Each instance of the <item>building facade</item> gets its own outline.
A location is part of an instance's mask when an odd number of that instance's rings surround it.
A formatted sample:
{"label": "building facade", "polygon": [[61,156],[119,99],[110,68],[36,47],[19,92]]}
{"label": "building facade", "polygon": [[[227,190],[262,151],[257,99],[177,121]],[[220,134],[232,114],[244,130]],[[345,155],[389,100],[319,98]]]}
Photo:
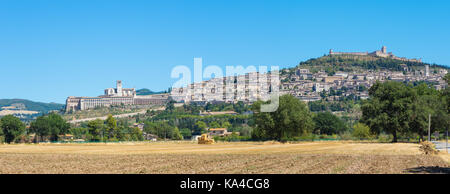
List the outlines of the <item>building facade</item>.
{"label": "building facade", "polygon": [[244,75],[230,76],[218,78],[214,78],[210,80],[190,84],[186,87],[172,88],[170,96],[174,101],[185,103],[189,103],[191,102],[204,104],[210,102],[218,102],[235,103],[241,101],[246,103],[250,103],[259,100],[268,101],[273,90],[279,90],[280,82],[278,74],[251,72]]}
{"label": "building facade", "polygon": [[108,107],[116,105],[163,105],[167,103],[169,95],[167,94],[143,95],[136,95],[136,91],[135,88],[122,88],[122,81],[118,80],[117,83],[116,88],[108,88],[104,90],[104,95],[96,97],[79,97],[71,96],[67,98],[66,103],[66,112],[81,110],[86,110],[95,108],[100,107]]}
{"label": "building facade", "polygon": [[390,58],[403,61],[414,62],[420,62],[423,60],[419,59],[409,59],[402,57],[398,57],[393,54],[391,53],[393,52],[387,52],[387,48],[386,46],[382,46],[381,50],[378,50],[370,53],[368,52],[335,52],[331,49],[330,48],[329,55],[348,55],[367,56],[372,56],[377,57]]}

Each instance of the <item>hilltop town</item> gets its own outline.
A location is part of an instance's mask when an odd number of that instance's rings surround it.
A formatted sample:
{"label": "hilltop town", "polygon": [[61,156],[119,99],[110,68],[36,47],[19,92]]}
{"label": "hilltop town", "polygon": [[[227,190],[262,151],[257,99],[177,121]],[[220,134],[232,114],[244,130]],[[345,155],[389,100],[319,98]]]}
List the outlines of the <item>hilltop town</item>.
{"label": "hilltop town", "polygon": [[[347,52],[333,52],[331,49],[328,56],[324,56],[325,60],[332,61],[330,60],[342,61],[349,60],[364,63],[364,61],[389,59],[386,63],[377,68],[357,68],[345,67],[330,63],[335,69],[329,70],[325,67],[316,66],[312,68],[307,64],[301,64],[295,68],[285,69],[282,71],[280,79],[282,80],[281,89],[281,94],[290,94],[299,98],[304,101],[316,101],[324,98],[328,101],[333,101],[347,97],[366,99],[368,95],[367,89],[371,87],[374,83],[378,81],[382,82],[388,80],[411,83],[415,83],[424,82],[433,85],[435,89],[440,90],[446,87],[446,82],[442,79],[448,72],[448,68],[441,66],[434,65],[433,67],[416,59],[409,59],[397,57],[391,53],[386,53],[386,48],[384,45],[381,50],[370,53]],[[399,64],[388,67],[387,63]],[[311,69],[317,70],[313,73]],[[338,71],[333,71],[338,67]],[[326,93],[330,95],[323,95]]]}
{"label": "hilltop town", "polygon": [[395,56],[392,52],[387,52],[387,48],[384,45],[381,50],[370,52],[334,52],[330,50],[329,55],[303,62],[299,66],[281,70],[279,77],[279,83],[271,73],[263,74],[252,72],[246,74],[214,79],[192,84],[183,88],[173,88],[171,95],[172,99],[178,102],[189,103],[193,102],[203,104],[210,102],[222,102],[235,103],[239,101],[250,103],[258,99],[265,100],[269,99],[270,90],[274,89],[275,84],[280,86],[279,89],[280,95],[290,94],[306,102],[317,101],[323,99],[330,101],[342,100],[343,98],[360,99],[364,99],[368,98],[368,89],[377,81],[382,82],[388,80],[403,82],[413,83],[425,82],[433,85],[437,91],[446,87],[446,82],[442,79],[448,71],[448,67],[427,64],[418,59],[410,59]]}
{"label": "hilltop town", "polygon": [[243,102],[249,105],[257,100],[268,100],[275,87],[279,86],[279,95],[290,94],[306,102],[323,100],[330,101],[340,101],[344,99],[368,99],[368,90],[375,82],[388,80],[411,83],[425,82],[432,85],[438,90],[445,88],[447,83],[442,79],[448,72],[448,67],[427,64],[418,59],[410,59],[395,56],[392,52],[387,52],[385,45],[380,50],[372,52],[335,52],[331,49],[328,55],[300,63],[297,67],[284,69],[277,75],[270,73],[249,72],[244,75],[238,75],[211,79],[191,84],[181,88],[172,88],[170,94],[136,95],[136,88],[123,88],[121,80],[117,81],[117,87],[104,89],[104,95],[96,97],[68,97],[66,101],[66,112],[91,109],[98,107],[108,107],[116,105],[131,105],[135,106],[162,105],[171,100],[181,103],[195,103],[201,105],[209,103],[232,103]]}

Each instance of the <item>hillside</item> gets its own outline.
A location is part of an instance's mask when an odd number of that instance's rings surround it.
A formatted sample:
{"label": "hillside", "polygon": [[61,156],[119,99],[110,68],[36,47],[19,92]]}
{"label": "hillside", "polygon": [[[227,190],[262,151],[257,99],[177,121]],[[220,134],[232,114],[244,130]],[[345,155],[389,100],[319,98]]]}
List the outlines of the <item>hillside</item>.
{"label": "hillside", "polygon": [[371,56],[344,55],[343,55],[327,55],[317,58],[310,59],[304,62],[300,62],[298,66],[293,68],[289,68],[289,70],[300,68],[308,69],[313,73],[317,72],[321,70],[328,72],[327,73],[340,71],[349,72],[357,72],[369,70],[379,70],[402,71],[406,67],[411,70],[418,70],[423,69],[425,65],[430,65],[430,70],[434,70],[436,68],[440,68],[449,69],[449,67],[434,64],[430,64],[421,62],[404,61],[390,58],[386,58]]}
{"label": "hillside", "polygon": [[159,92],[155,92],[149,89],[145,88],[141,89],[140,89],[136,91],[136,95],[147,95],[158,94],[165,93],[161,91]]}
{"label": "hillside", "polygon": [[62,104],[54,103],[50,103],[36,102],[28,100],[22,99],[0,99],[0,109],[3,107],[13,106],[17,109],[23,110],[34,111],[41,113],[46,113],[53,110],[59,110],[63,108],[65,106]]}

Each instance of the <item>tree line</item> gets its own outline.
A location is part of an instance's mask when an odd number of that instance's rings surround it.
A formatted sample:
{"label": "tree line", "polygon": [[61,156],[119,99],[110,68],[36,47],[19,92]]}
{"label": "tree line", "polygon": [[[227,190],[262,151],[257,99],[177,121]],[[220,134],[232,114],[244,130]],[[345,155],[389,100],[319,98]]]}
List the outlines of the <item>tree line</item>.
{"label": "tree line", "polygon": [[[385,132],[393,135],[393,141],[397,143],[399,133],[404,135],[415,134],[419,135],[422,141],[428,133],[429,122],[431,118],[430,126],[431,132],[437,131],[442,132],[447,131],[449,127],[449,90],[448,86],[444,91],[439,91],[426,84],[422,84],[415,86],[392,81],[388,81],[383,83],[377,82],[369,89],[369,99],[362,104],[362,117],[361,122],[369,126],[372,132],[376,134]],[[448,81],[448,73],[446,78]]]}
{"label": "tree line", "polygon": [[[29,142],[33,141],[37,143],[44,141],[60,141],[63,136],[67,134],[72,134],[77,139],[84,139],[90,141],[139,141],[143,140],[143,132],[136,127],[130,127],[127,122],[118,121],[110,114],[105,121],[99,119],[90,121],[81,125],[80,127],[71,127],[69,123],[62,118],[58,113],[51,113],[46,115],[40,116],[35,120],[31,122],[28,128],[26,126],[20,119],[12,115],[6,115],[0,119],[0,136],[3,136],[3,141],[7,143],[18,142]],[[34,137],[31,141],[29,135],[34,134]]]}
{"label": "tree line", "polygon": [[[429,115],[431,119],[431,132],[444,132],[448,130],[450,118],[450,91],[449,87],[441,91],[437,90],[432,86],[424,83],[418,85],[406,84],[401,82],[389,81],[384,82],[376,82],[369,90],[370,99],[362,100],[362,117],[354,126],[350,126],[337,116],[329,112],[311,113],[307,105],[291,95],[284,95],[280,97],[278,109],[274,112],[259,112],[260,105],[270,103],[270,102],[257,101],[253,106],[254,129],[252,134],[252,138],[258,140],[269,140],[269,139],[281,141],[296,140],[301,137],[310,134],[342,134],[346,132],[351,132],[354,137],[363,138],[367,138],[384,134],[389,134],[393,137],[392,141],[397,143],[399,135],[408,137],[413,136],[418,136],[423,141],[428,132]],[[450,79],[449,73],[445,77],[448,83]]]}

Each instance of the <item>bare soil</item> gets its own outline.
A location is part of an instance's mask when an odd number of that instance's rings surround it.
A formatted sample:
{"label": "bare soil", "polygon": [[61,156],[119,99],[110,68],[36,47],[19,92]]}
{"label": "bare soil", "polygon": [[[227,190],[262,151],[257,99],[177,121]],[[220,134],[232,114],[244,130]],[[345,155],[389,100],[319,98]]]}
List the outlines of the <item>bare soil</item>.
{"label": "bare soil", "polygon": [[24,173],[84,173],[88,174],[107,173],[134,174],[139,173],[169,173],[173,174],[186,173],[275,173],[280,174],[304,173],[308,174],[337,173],[365,174],[380,173],[450,173],[450,164],[437,155],[431,156],[420,153],[417,144],[401,143],[396,144],[384,143],[325,142],[315,142],[292,144],[278,144],[259,142],[235,143],[221,143],[210,145],[200,145],[189,142],[156,142],[158,143],[92,144],[78,144],[0,145],[0,174],[11,173],[17,174]]}

